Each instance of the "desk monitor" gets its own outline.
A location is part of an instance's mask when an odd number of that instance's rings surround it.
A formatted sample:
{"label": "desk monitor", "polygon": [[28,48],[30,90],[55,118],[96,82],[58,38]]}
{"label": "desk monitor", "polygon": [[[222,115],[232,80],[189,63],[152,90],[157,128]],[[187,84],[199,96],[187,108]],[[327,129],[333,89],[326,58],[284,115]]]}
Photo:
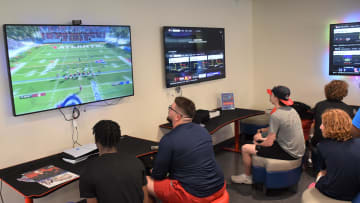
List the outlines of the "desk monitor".
{"label": "desk monitor", "polygon": [[123,97],[134,95],[132,57],[130,26],[113,25],[26,25],[7,24],[3,27],[5,39],[5,45],[8,64],[9,79],[13,110],[15,116],[54,109]]}

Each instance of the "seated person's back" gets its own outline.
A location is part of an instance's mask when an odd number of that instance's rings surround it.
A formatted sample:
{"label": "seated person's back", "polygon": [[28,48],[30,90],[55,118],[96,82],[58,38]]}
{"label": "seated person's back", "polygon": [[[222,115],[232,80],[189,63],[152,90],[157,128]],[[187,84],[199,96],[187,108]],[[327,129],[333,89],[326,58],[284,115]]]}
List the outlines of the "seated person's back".
{"label": "seated person's back", "polygon": [[[185,190],[194,195],[200,197],[209,196],[223,187],[224,183],[223,175],[215,160],[211,137],[206,129],[195,123],[186,123],[188,124],[183,124],[177,127],[172,131],[164,136],[160,142],[159,147],[159,151],[152,174],[153,179],[163,179],[168,171],[170,175],[169,178],[178,180],[185,189]],[[168,167],[163,168],[161,163],[164,159],[171,160]],[[169,157],[164,157],[165,153]]]}
{"label": "seated person's back", "polygon": [[315,146],[324,139],[321,132],[320,127],[321,123],[322,123],[321,119],[321,115],[328,109],[341,109],[348,113],[350,117],[353,117],[353,108],[342,101],[342,100],[346,95],[347,97],[348,89],[348,85],[345,81],[339,80],[334,80],[329,83],[324,88],[325,92],[326,100],[321,101],[316,104],[313,110],[314,114],[315,123],[314,130],[314,135],[312,139],[311,140],[312,145]]}
{"label": "seated person's back", "polygon": [[115,202],[143,202],[144,196],[142,188],[146,184],[145,171],[141,161],[135,157],[127,154],[113,153],[108,153],[93,159],[81,174],[80,191],[81,196],[85,198],[96,196],[100,201],[98,202]]}
{"label": "seated person's back", "polygon": [[356,194],[360,192],[360,155],[359,151],[360,147],[360,139],[353,139],[343,142],[339,142],[332,140],[325,139],[323,142],[318,145],[321,154],[325,161],[326,169],[328,175],[321,178],[318,182],[316,186],[319,190],[329,196],[337,199],[348,200],[352,200]]}
{"label": "seated person's back", "polygon": [[269,132],[273,132],[276,133],[276,140],[283,149],[294,158],[300,158],[304,155],[305,147],[305,143],[300,119],[297,112],[291,107],[286,106],[282,106],[275,111],[271,116],[269,128]]}
{"label": "seated person's back", "polygon": [[95,136],[95,142],[99,150],[100,156],[91,161],[81,173],[79,186],[80,188],[80,196],[87,199],[87,202],[95,203],[99,202],[104,203],[122,202],[141,203],[147,198],[145,169],[141,161],[134,156],[118,152],[116,146],[119,143],[121,134],[119,125],[113,121],[105,120],[101,120],[93,127],[93,132]]}
{"label": "seated person's back", "polygon": [[197,124],[191,122],[195,114],[195,104],[190,100],[184,97],[176,97],[174,102],[168,108],[168,120],[172,123],[173,129],[161,138],[151,177],[147,177],[148,183],[147,187],[150,194],[164,202],[174,203],[193,202],[210,202],[221,197],[225,193],[226,187],[223,174],[216,162],[212,144],[211,136],[206,129]]}
{"label": "seated person's back", "polygon": [[351,120],[347,113],[339,109],[332,109],[324,113],[322,117],[323,123],[321,126],[325,139],[317,145],[323,161],[321,165],[321,169],[326,171],[325,173],[321,171],[319,174],[326,174],[320,178],[316,184],[316,188],[321,192],[330,197],[341,200],[351,201],[360,191],[360,155],[359,151],[360,147],[360,139],[352,139],[350,134],[351,124]]}

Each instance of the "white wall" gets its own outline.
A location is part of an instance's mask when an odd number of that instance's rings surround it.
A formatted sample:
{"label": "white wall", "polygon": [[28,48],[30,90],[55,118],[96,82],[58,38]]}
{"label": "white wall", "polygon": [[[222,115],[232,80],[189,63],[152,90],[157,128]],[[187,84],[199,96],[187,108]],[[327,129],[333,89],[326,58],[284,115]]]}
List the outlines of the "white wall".
{"label": "white wall", "polygon": [[279,84],[287,85],[292,91],[291,97],[295,100],[302,101],[312,106],[318,101],[324,99],[324,85],[333,79],[343,79],[349,83],[349,94],[344,100],[347,104],[360,105],[360,91],[359,89],[360,77],[340,77],[328,76],[328,72],[329,24],[343,22],[360,21],[360,4],[359,0],[303,0],[299,1],[287,0],[254,0],[253,8],[254,58],[254,68],[255,77],[253,82],[255,89],[254,106],[260,108],[270,107],[269,98],[265,90]]}
{"label": "white wall", "polygon": [[[28,23],[65,24],[70,23],[72,19],[82,19],[83,24],[117,24],[130,25],[132,30],[133,59],[134,71],[135,96],[122,99],[117,105],[109,106],[86,106],[86,112],[82,112],[78,120],[79,132],[79,142],[83,144],[93,142],[91,128],[99,119],[111,119],[117,121],[121,126],[123,133],[138,137],[155,140],[164,133],[157,126],[165,122],[167,107],[173,100],[176,95],[173,89],[165,89],[161,29],[162,25],[221,27],[225,27],[226,47],[226,79],[217,80],[183,87],[183,95],[194,100],[198,108],[209,109],[217,107],[217,98],[221,92],[234,92],[237,106],[246,107],[252,107],[254,86],[252,82],[253,75],[252,44],[252,0],[185,0],[181,1],[169,0],[104,0],[100,1],[78,0],[65,0],[61,1],[41,0],[22,1],[18,0],[2,0],[0,8],[0,24],[20,23],[24,24]],[[18,117],[12,117],[3,35],[1,31],[0,42],[0,108],[0,127],[1,131],[0,140],[0,168],[6,167],[52,154],[58,153],[72,145],[71,136],[71,123],[65,121],[58,111],[51,111]],[[73,184],[34,202],[64,202],[78,198],[77,183]],[[3,195],[6,202],[23,202],[23,198],[4,184]],[[221,136],[232,136],[232,130],[230,126],[221,131]],[[72,109],[65,109],[67,117]]]}

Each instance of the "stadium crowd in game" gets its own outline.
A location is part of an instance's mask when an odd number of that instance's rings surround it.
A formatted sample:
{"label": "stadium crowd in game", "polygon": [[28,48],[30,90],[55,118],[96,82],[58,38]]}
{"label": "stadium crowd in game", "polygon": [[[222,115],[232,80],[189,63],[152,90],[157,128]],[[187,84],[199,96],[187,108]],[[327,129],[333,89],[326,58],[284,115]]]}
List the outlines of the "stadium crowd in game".
{"label": "stadium crowd in game", "polygon": [[105,37],[106,29],[108,28],[90,27],[92,26],[87,27],[81,26],[83,27],[63,26],[41,26],[40,29],[41,35],[44,43],[45,42],[49,43],[66,42],[81,42],[94,41],[101,42],[105,41]]}

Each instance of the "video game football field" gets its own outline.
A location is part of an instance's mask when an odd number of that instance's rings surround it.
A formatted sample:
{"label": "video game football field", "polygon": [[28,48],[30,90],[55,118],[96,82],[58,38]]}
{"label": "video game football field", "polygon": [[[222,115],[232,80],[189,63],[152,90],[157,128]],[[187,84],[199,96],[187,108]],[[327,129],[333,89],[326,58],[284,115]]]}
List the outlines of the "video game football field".
{"label": "video game football field", "polygon": [[117,46],[104,42],[91,42],[93,43],[43,44],[39,44],[31,43],[22,47],[24,49],[14,56],[9,58],[14,103],[16,107],[16,114],[23,114],[31,112],[57,108],[95,101],[110,99],[133,94],[132,77],[131,52],[121,46]]}

